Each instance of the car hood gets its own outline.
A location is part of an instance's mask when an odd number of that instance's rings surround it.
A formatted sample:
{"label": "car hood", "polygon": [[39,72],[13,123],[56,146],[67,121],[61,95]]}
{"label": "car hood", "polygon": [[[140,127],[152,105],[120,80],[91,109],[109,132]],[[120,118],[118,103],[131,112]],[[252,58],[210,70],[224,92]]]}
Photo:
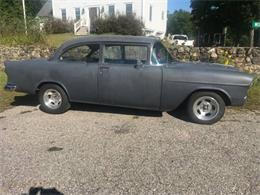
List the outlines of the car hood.
{"label": "car hood", "polygon": [[186,62],[174,62],[166,66],[166,69],[172,69],[172,71],[165,71],[166,76],[169,81],[190,82],[203,83],[212,84],[235,85],[246,86],[250,86],[254,77],[254,76],[244,72],[232,66],[224,65],[213,63],[190,62],[184,63]]}

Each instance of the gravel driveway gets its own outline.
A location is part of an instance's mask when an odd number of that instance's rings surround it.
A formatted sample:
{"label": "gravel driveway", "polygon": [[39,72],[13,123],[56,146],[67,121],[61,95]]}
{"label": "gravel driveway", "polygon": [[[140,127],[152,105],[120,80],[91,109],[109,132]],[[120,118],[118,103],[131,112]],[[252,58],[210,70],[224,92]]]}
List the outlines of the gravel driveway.
{"label": "gravel driveway", "polygon": [[42,112],[32,105],[18,106],[0,113],[0,146],[1,150],[0,169],[1,178],[0,194],[36,194],[41,191],[42,195],[51,194],[71,194],[75,195],[86,194],[217,194],[260,194],[260,112],[228,110],[221,122],[211,126],[198,125],[186,122],[166,113],[138,111],[97,106],[79,105],[63,115],[50,115]]}

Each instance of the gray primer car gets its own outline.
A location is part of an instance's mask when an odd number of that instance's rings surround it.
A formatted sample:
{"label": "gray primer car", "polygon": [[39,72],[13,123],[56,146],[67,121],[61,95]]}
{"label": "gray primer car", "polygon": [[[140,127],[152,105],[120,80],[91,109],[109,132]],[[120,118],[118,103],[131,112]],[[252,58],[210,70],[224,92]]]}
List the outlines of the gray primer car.
{"label": "gray primer car", "polygon": [[184,102],[187,102],[187,111],[192,121],[205,124],[211,124],[221,119],[225,110],[225,106],[239,106],[243,105],[247,97],[247,92],[253,80],[253,76],[242,72],[232,67],[217,64],[201,63],[187,63],[174,61],[170,55],[160,42],[160,41],[154,38],[127,36],[90,36],[69,41],[63,44],[49,60],[5,61],[6,70],[8,77],[8,82],[5,88],[8,90],[14,90],[39,95],[40,106],[43,111],[50,113],[62,113],[69,109],[71,102],[76,102],[89,103],[155,110],[164,111],[171,111],[175,109]]}

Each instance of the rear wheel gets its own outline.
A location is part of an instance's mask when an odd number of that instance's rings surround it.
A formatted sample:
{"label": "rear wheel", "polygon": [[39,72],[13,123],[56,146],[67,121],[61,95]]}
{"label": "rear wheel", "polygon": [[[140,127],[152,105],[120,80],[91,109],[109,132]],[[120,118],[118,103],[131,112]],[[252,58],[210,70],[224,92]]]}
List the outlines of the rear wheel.
{"label": "rear wheel", "polygon": [[199,92],[192,94],[188,101],[188,113],[191,120],[196,123],[203,124],[211,124],[215,123],[220,120],[223,116],[225,112],[225,103],[222,98],[222,97],[217,94],[218,93],[210,92]]}
{"label": "rear wheel", "polygon": [[57,85],[53,84],[47,84],[42,86],[39,93],[40,109],[45,112],[52,114],[60,114],[66,112],[70,107],[70,103],[69,103],[67,95],[63,89]]}

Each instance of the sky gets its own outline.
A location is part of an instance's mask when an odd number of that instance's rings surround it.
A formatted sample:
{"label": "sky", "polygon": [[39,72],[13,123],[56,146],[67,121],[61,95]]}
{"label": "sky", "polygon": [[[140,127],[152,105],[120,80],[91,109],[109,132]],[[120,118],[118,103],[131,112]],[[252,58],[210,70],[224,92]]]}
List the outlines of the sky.
{"label": "sky", "polygon": [[182,9],[187,11],[191,11],[190,4],[190,0],[168,0],[168,9],[171,13],[172,12],[176,10]]}

